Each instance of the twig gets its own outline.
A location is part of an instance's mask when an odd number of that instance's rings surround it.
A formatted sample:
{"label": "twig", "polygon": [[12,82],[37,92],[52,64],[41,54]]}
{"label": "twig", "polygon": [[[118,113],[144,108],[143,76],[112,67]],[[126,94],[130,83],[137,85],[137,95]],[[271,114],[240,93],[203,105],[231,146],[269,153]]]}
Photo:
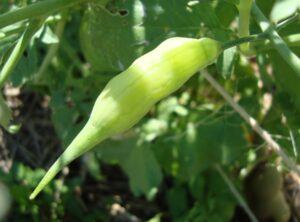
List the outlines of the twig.
{"label": "twig", "polygon": [[288,167],[294,171],[300,176],[300,171],[297,167],[297,166],[287,155],[277,142],[273,140],[272,136],[258,124],[258,122],[252,117],[237,103],[233,100],[233,99],[225,90],[208,72],[204,70],[202,74],[211,85],[216,89],[233,108],[234,110],[238,112],[243,119],[251,126],[253,130],[257,132],[266,142],[282,159],[287,165]]}
{"label": "twig", "polygon": [[[263,32],[268,34],[269,38],[277,51],[282,57],[289,65],[294,71],[299,79],[300,77],[300,60],[298,56],[290,50],[290,49],[284,41],[280,36],[273,25],[272,25],[266,17],[261,11],[256,4],[254,0],[254,1],[252,5],[252,15],[253,13],[255,19]],[[281,28],[283,25],[282,23]]]}
{"label": "twig", "polygon": [[258,222],[258,220],[254,214],[251,210],[242,196],[230,180],[225,173],[221,167],[217,164],[216,163],[215,168],[219,173],[225,182],[228,186],[230,190],[237,200],[240,205],[248,215],[251,221],[254,222]]}
{"label": "twig", "polygon": [[[59,48],[60,42],[59,42],[51,45],[41,65],[34,78],[36,79],[34,80],[39,80],[44,73],[47,69],[53,58],[56,54]],[[55,32],[55,34],[59,40],[61,37],[65,28],[66,22],[66,18],[67,17],[63,16],[63,19],[58,23]]]}
{"label": "twig", "polygon": [[19,39],[17,43],[14,47],[11,53],[3,67],[1,71],[0,72],[0,88],[2,88],[3,87],[5,82],[10,75],[13,71],[22,57],[23,53],[26,49],[27,46],[29,45],[30,41],[34,35],[43,23],[44,19],[39,19],[41,20],[33,20],[29,25],[22,36]]}
{"label": "twig", "polygon": [[294,154],[297,158],[298,155],[297,149],[294,137],[292,130],[289,129],[290,138],[292,143]]}
{"label": "twig", "polygon": [[36,3],[31,4],[25,7],[8,12],[0,15],[0,28],[13,24],[17,22],[29,19],[41,17],[45,17],[48,15],[83,2],[87,0],[47,0],[45,1],[40,1]]}
{"label": "twig", "polygon": [[278,24],[277,23],[275,28],[278,32],[279,31],[283,29],[292,23],[298,21],[299,19],[299,13],[297,12],[295,13],[291,16],[287,18],[282,21],[281,20]]}

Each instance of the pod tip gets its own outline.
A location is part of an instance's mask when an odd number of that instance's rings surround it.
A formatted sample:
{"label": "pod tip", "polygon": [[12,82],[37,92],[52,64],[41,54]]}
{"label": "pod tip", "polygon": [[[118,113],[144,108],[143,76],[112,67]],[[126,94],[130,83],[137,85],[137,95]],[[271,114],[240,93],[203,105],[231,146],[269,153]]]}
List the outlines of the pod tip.
{"label": "pod tip", "polygon": [[30,194],[29,199],[30,200],[31,200],[35,199],[36,195],[35,193],[34,195],[34,192]]}

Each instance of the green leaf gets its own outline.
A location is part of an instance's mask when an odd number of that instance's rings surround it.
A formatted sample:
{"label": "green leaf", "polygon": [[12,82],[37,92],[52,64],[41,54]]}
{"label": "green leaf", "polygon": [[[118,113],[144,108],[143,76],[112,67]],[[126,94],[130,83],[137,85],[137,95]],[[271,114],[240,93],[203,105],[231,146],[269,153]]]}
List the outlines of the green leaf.
{"label": "green leaf", "polygon": [[132,151],[136,145],[137,141],[137,140],[136,136],[132,138],[124,138],[112,139],[108,139],[99,144],[95,147],[97,155],[103,162],[111,164],[116,163],[122,164],[123,162],[127,161],[128,154],[132,152]]}
{"label": "green leaf", "polygon": [[87,169],[90,175],[96,180],[101,180],[103,176],[102,176],[100,164],[99,158],[97,157],[96,153],[92,152],[86,154],[84,159],[85,161],[86,166],[87,164]]}
{"label": "green leaf", "polygon": [[136,1],[128,5],[129,9],[124,9],[125,16],[117,13],[113,14],[98,5],[92,4],[86,12],[85,16],[82,21],[80,32],[80,37],[81,47],[85,56],[95,70],[103,72],[117,72],[122,71],[132,63],[134,59],[140,56],[143,51],[145,37],[144,28],[142,25],[144,12],[140,1]]}
{"label": "green leaf", "polygon": [[226,79],[230,78],[234,71],[235,64],[237,60],[237,51],[236,47],[232,47],[232,48],[227,49],[218,57],[217,64],[217,68],[218,72],[222,75],[224,79]]}
{"label": "green leaf", "polygon": [[[213,37],[219,40],[225,40],[229,38],[229,32],[223,28],[216,13],[221,8],[217,9],[213,5],[211,1],[195,1],[193,4],[184,0],[176,1],[172,0],[158,1],[152,1],[148,0],[142,1],[130,1],[115,1],[108,5],[109,12],[100,5],[92,3],[86,12],[81,24],[80,35],[81,48],[87,60],[95,70],[106,73],[123,71],[127,67],[138,57],[157,46],[161,42],[167,38],[176,36],[189,37],[195,37],[206,36]],[[233,13],[224,25],[228,25],[230,20],[234,18]],[[204,25],[203,29],[199,24]],[[226,4],[226,8],[230,7]]]}
{"label": "green leaf", "polygon": [[14,86],[18,86],[25,83],[28,80],[34,75],[37,70],[38,64],[38,57],[36,41],[34,40],[33,39],[27,48],[24,52],[22,57],[13,72],[10,78]]}
{"label": "green leaf", "polygon": [[224,27],[226,27],[230,26],[230,25],[236,17],[238,13],[237,7],[236,7],[234,3],[229,3],[225,1],[219,1],[217,6],[216,9],[216,15],[217,15],[220,22]]}
{"label": "green leaf", "polygon": [[42,43],[43,42],[45,44],[54,44],[59,43],[59,39],[58,38],[53,32],[49,26],[45,26],[40,29],[40,33],[38,32],[37,31],[36,36],[39,36]]}
{"label": "green leaf", "polygon": [[135,146],[132,150],[128,155],[128,159],[127,157],[123,164],[122,162],[122,167],[128,176],[129,176],[130,186],[131,189],[135,195],[139,195],[144,194],[148,195],[155,191],[161,182],[162,178],[162,174],[159,166],[155,158],[151,149],[146,145],[143,146]]}
{"label": "green leaf", "polygon": [[183,187],[177,186],[169,190],[168,191],[167,196],[168,206],[172,215],[173,218],[175,219],[183,215],[186,210],[187,210],[188,206],[188,201],[187,194],[186,190]]}
{"label": "green leaf", "polygon": [[287,0],[283,1],[277,1],[274,5],[270,16],[272,21],[276,23],[279,21],[288,17],[295,13],[300,7],[300,1],[298,0]]}
{"label": "green leaf", "polygon": [[159,165],[153,153],[148,144],[142,146],[137,144],[137,137],[127,138],[116,140],[107,140],[97,146],[97,154],[101,159],[103,161],[107,163],[116,163],[120,164],[122,168],[129,177],[130,187],[133,193],[138,196],[144,194],[150,199],[155,195],[158,187],[162,179],[162,173]]}
{"label": "green leaf", "polygon": [[203,175],[199,175],[201,181],[202,179],[205,187],[200,187],[200,192],[198,191],[199,187],[195,186],[191,189],[197,190],[192,192],[198,192],[196,193],[202,192],[201,197],[202,198],[198,198],[194,205],[188,213],[187,217],[186,217],[185,221],[190,222],[196,221],[199,222],[204,222],[208,221],[217,222],[231,221],[233,216],[236,205],[236,201],[233,195],[224,181],[215,171],[210,170]]}
{"label": "green leaf", "polygon": [[[290,101],[295,104],[295,105],[299,111],[300,109],[300,95],[299,84],[300,80],[293,70],[282,58],[276,51],[273,51],[269,53],[271,61],[273,68],[273,72],[276,82],[276,86],[281,90],[288,93],[290,97]],[[300,48],[298,47],[299,48],[294,48],[294,52],[298,55],[300,55]]]}
{"label": "green leaf", "polygon": [[179,175],[183,178],[188,178],[202,170],[206,169],[216,163],[219,163],[225,165],[230,165],[242,158],[246,150],[246,143],[241,126],[241,120],[237,114],[228,117],[224,116],[209,123],[196,126],[190,124],[185,137],[179,140],[178,149]]}

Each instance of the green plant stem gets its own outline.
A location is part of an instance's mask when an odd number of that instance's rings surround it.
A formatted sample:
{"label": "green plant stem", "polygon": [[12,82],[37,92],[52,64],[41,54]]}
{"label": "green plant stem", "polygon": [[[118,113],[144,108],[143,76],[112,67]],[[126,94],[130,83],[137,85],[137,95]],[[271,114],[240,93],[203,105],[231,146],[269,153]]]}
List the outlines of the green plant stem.
{"label": "green plant stem", "polygon": [[[239,37],[244,37],[249,36],[250,32],[249,31],[250,18],[251,10],[252,0],[241,0],[239,4],[239,20],[238,29]],[[249,42],[245,43],[240,45],[240,49],[244,52],[248,52],[249,50]]]}
{"label": "green plant stem", "polygon": [[277,31],[281,31],[279,30],[283,29],[292,23],[298,21],[300,18],[299,19],[299,14],[297,11],[296,13],[282,21],[277,24],[275,28],[276,28]]}
{"label": "green plant stem", "polygon": [[[300,34],[293,34],[291,35],[282,37],[286,44],[290,47],[299,47],[300,45]],[[270,50],[274,48],[273,44],[268,40],[267,41],[254,43],[252,46],[254,49],[255,47],[255,52],[263,52],[267,50]]]}
{"label": "green plant stem", "polygon": [[33,20],[29,25],[22,36],[19,39],[17,43],[13,49],[8,59],[2,69],[0,73],[0,88],[2,88],[3,87],[6,80],[12,72],[21,58],[23,53],[28,45],[32,37],[41,26],[44,20]]}
{"label": "green plant stem", "polygon": [[261,41],[266,39],[266,33],[259,33],[261,34],[256,34],[245,37],[240,38],[232,40],[225,42],[224,42],[222,46],[223,50],[225,50],[232,47],[245,43],[253,42],[257,41]]}
{"label": "green plant stem", "polygon": [[73,63],[71,64],[73,65],[79,70],[80,70],[83,75],[86,76],[87,71],[83,66],[81,61],[80,60],[80,59],[76,53],[76,51],[71,47],[69,42],[64,38],[62,36],[61,41],[61,48],[67,56],[71,59]]}
{"label": "green plant stem", "polygon": [[223,97],[233,108],[252,128],[256,133],[261,136],[261,138],[265,140],[267,144],[271,147],[273,151],[277,153],[290,169],[292,170],[300,176],[300,170],[294,162],[295,161],[292,161],[281,147],[272,137],[267,131],[263,129],[255,119],[248,114],[244,108],[243,108],[236,102],[234,100],[226,91],[208,72],[204,70],[201,73],[208,82],[220,93]]}
{"label": "green plant stem", "polygon": [[[46,71],[53,58],[58,50],[60,43],[60,41],[59,42],[51,45],[40,67],[35,76],[35,80],[39,80],[44,72]],[[64,17],[57,25],[56,27],[55,34],[59,40],[60,40],[62,35],[65,28],[66,22],[66,18]]]}
{"label": "green plant stem", "polygon": [[254,1],[252,5],[252,13],[254,17],[258,23],[263,32],[267,33],[270,40],[274,46],[274,47],[282,57],[290,66],[296,73],[299,78],[300,78],[300,60],[290,49],[284,41],[279,35],[276,30],[270,23],[269,21],[261,11],[258,7]]}
{"label": "green plant stem", "polygon": [[219,164],[217,164],[216,163],[215,168],[221,176],[225,182],[228,186],[230,190],[234,196],[237,200],[240,205],[248,215],[251,221],[254,222],[258,222],[258,220],[254,214],[251,210],[247,203],[239,192],[230,180]]}
{"label": "green plant stem", "polygon": [[1,51],[5,48],[11,45],[13,45],[14,42],[17,41],[18,37],[19,39],[19,35],[12,35],[8,36],[2,39],[0,39],[0,51]]}
{"label": "green plant stem", "polygon": [[80,3],[85,1],[87,0],[46,0],[44,1],[38,2],[22,8],[12,11],[8,12],[4,14],[0,15],[0,28],[10,25],[23,20],[30,19],[43,16],[44,17],[55,12]]}

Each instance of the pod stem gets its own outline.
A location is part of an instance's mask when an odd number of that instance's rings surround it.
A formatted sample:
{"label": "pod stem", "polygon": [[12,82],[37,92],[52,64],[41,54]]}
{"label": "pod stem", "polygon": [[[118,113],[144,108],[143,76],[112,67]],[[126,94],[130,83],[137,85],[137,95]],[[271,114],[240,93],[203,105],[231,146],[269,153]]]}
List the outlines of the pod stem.
{"label": "pod stem", "polygon": [[259,41],[266,40],[267,38],[267,33],[266,33],[262,32],[264,33],[250,35],[245,37],[243,37],[236,39],[225,42],[222,45],[222,49],[225,50],[232,47],[246,43]]}

